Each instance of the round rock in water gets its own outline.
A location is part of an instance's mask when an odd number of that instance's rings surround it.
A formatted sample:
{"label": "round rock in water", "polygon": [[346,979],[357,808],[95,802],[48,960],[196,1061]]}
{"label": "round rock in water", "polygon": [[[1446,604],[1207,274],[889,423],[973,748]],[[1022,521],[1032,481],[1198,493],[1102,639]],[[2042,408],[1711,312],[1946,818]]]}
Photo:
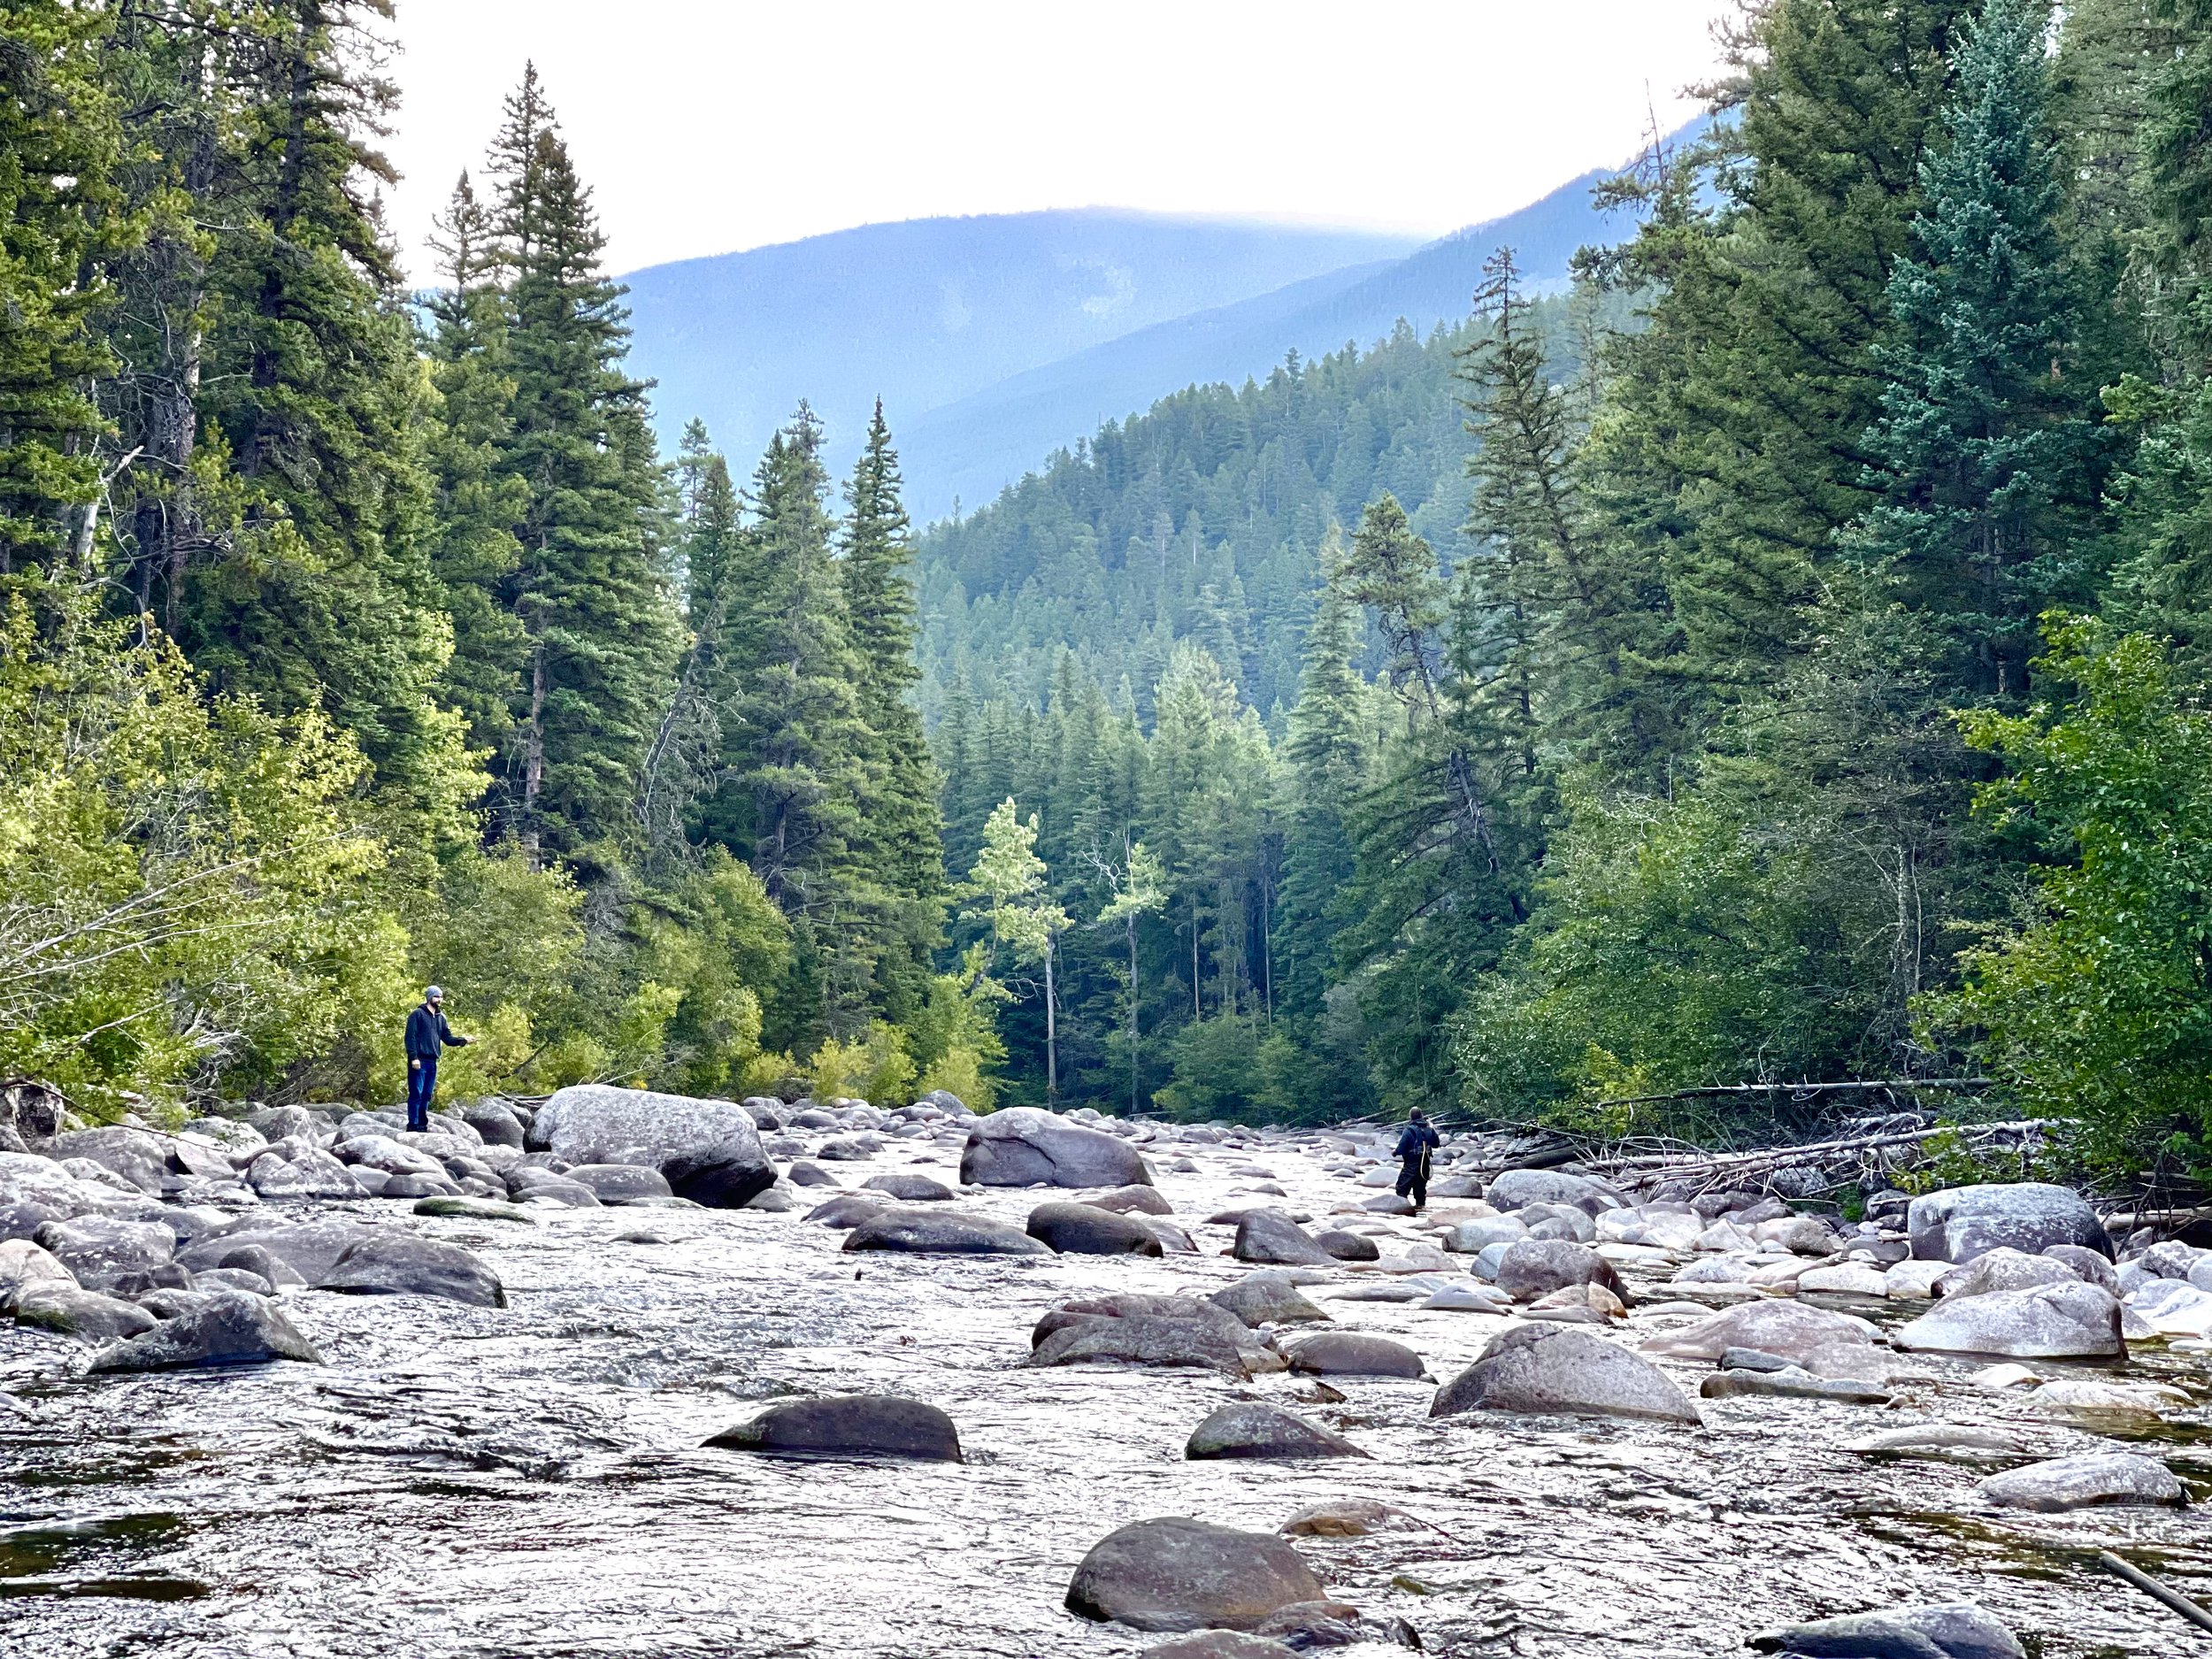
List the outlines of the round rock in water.
{"label": "round rock in water", "polygon": [[959,1172],[963,1184],[1018,1187],[1041,1183],[1062,1187],[1115,1187],[1152,1184],[1151,1176],[1135,1148],[1117,1136],[1071,1122],[1055,1113],[1033,1108],[1010,1108],[972,1120]]}
{"label": "round rock in water", "polygon": [[911,1399],[886,1395],[847,1395],[785,1402],[772,1406],[753,1419],[709,1439],[706,1445],[770,1454],[807,1456],[881,1456],[931,1461],[962,1462],[964,1458],[954,1423],[941,1409]]}
{"label": "round rock in water", "polygon": [[2003,1624],[1971,1602],[1900,1608],[1807,1623],[1755,1635],[1747,1645],[1756,1651],[1814,1659],[2025,1659],[2024,1650]]}
{"label": "round rock in water", "polygon": [[1287,1216],[1279,1211],[1262,1209],[1244,1211],[1239,1219],[1233,1253],[1237,1259],[1267,1265],[1333,1266],[1337,1259]]}
{"label": "round rock in water", "polygon": [[1398,1521],[1411,1519],[1406,1511],[1374,1500],[1339,1499],[1308,1506],[1289,1516],[1279,1530],[1294,1536],[1358,1537],[1386,1530]]}
{"label": "round rock in water", "polygon": [[1369,1455],[1364,1451],[1333,1432],[1274,1406],[1257,1401],[1232,1401],[1216,1409],[1194,1429],[1185,1448],[1187,1460],[1248,1458],[1302,1459]]}
{"label": "round rock in water", "polygon": [[1330,1332],[1305,1338],[1286,1350],[1293,1371],[1325,1376],[1366,1376],[1418,1379],[1426,1374],[1420,1356],[1402,1344],[1386,1338],[1349,1332]]}
{"label": "round rock in water", "polygon": [[1911,1200],[1907,1225],[1915,1257],[1964,1263],[1992,1249],[2008,1246],[2033,1256],[2055,1243],[2078,1245],[2110,1256],[2113,1244],[2087,1202],[2070,1188],[2045,1183],[2011,1183],[1951,1188]]}
{"label": "round rock in water", "polygon": [[1275,1639],[1231,1631],[1209,1630],[1144,1649],[1143,1659],[1289,1659],[1300,1651]]}
{"label": "round rock in water", "polygon": [[717,1208],[740,1208],[775,1179],[752,1116],[734,1102],[689,1097],[597,1085],[576,1085],[557,1091],[534,1116],[526,1140],[531,1149],[550,1152],[567,1164],[648,1164],[657,1169],[677,1194]]}
{"label": "round rock in water", "polygon": [[2108,1292],[2095,1285],[2071,1279],[2065,1283],[1946,1300],[1893,1333],[1892,1340],[1899,1348],[1991,1355],[2020,1359],[2117,1356],[2126,1352],[2121,1332],[2121,1305]]}
{"label": "round rock in water", "polygon": [[507,1306],[503,1286],[488,1264],[462,1247],[404,1233],[373,1231],[351,1246],[319,1282],[320,1288],[352,1294],[418,1295],[494,1308]]}
{"label": "round rock in water", "polygon": [[565,1173],[567,1180],[588,1188],[603,1205],[616,1205],[673,1196],[672,1186],[657,1169],[647,1165],[622,1164],[587,1164],[573,1166]]}
{"label": "round rock in water", "polygon": [[1235,1315],[1246,1325],[1255,1327],[1271,1323],[1325,1322],[1331,1316],[1302,1294],[1288,1276],[1274,1270],[1249,1273],[1231,1286],[1211,1294],[1207,1300]]}
{"label": "round rock in water", "polygon": [[1936,1280],[1933,1287],[1939,1298],[1952,1300],[1999,1292],[2020,1290],[2085,1279],[2069,1264],[2044,1255],[2031,1256],[2007,1246],[1981,1253],[1967,1263],[1953,1268]]}
{"label": "round rock in water", "polygon": [[1743,1304],[1642,1343],[1642,1352],[1663,1356],[1718,1362],[1732,1348],[1755,1349],[1801,1365],[1820,1351],[1840,1344],[1870,1345],[1878,1328],[1865,1319],[1789,1299],[1763,1299]]}
{"label": "round rock in water", "polygon": [[1138,1314],[1119,1317],[1096,1317],[1056,1328],[1037,1343],[1024,1364],[1039,1367],[1097,1363],[1213,1369],[1241,1379],[1258,1370],[1280,1369],[1282,1362],[1246,1333],[1241,1339],[1201,1319]]}
{"label": "round rock in water", "polygon": [[1380,1248],[1371,1237],[1341,1229],[1331,1229],[1314,1234],[1314,1241],[1330,1256],[1342,1261],[1375,1261],[1380,1258]]}
{"label": "round rock in water", "polygon": [[1062,1254],[1162,1256],[1164,1250],[1158,1238],[1142,1224],[1128,1216],[1076,1202],[1053,1202],[1037,1206],[1027,1217],[1026,1233]]}
{"label": "round rock in water", "polygon": [[107,1341],[134,1336],[155,1327],[157,1321],[149,1312],[130,1302],[50,1281],[38,1281],[17,1297],[14,1309],[17,1324],[93,1341]]}
{"label": "round rock in water", "polygon": [[1985,1478],[1978,1486],[1985,1499],[1999,1506],[2055,1512],[2106,1504],[2180,1505],[2186,1502],[2185,1491],[2163,1463],[2131,1454],[2105,1452],[2047,1460]]}
{"label": "round rock in water", "polygon": [[1517,1301],[1529,1301],[1570,1286],[1595,1283],[1602,1286],[1626,1304],[1629,1294],[1612,1267],[1589,1246],[1566,1240],[1528,1238],[1508,1245],[1500,1258],[1493,1280],[1499,1289]]}
{"label": "round rock in water", "polygon": [[882,1250],[905,1253],[1026,1256],[1048,1254],[1048,1247],[1020,1231],[983,1217],[947,1210],[923,1210],[898,1208],[878,1208],[851,1228],[843,1248],[847,1251]]}
{"label": "round rock in water", "polygon": [[1084,1202],[1094,1207],[1121,1213],[1141,1213],[1164,1217],[1173,1213],[1172,1204],[1155,1187],[1145,1184],[1122,1187],[1088,1197]]}
{"label": "round rock in water", "polygon": [[204,1306],[164,1322],[152,1330],[99,1351],[88,1367],[94,1372],[142,1371],[272,1363],[280,1359],[322,1364],[322,1355],[277,1306],[264,1296],[224,1291],[210,1297]]}
{"label": "round rock in water", "polygon": [[[864,1188],[879,1192],[902,1203],[949,1202],[955,1197],[952,1190],[941,1182],[925,1175],[912,1172],[891,1172],[872,1177],[863,1183]],[[798,1179],[795,1165],[792,1179]]]}
{"label": "round rock in water", "polygon": [[12,1239],[0,1242],[0,1309],[12,1308],[17,1296],[42,1284],[71,1288],[79,1288],[74,1276],[65,1265],[42,1248],[27,1239]]}
{"label": "round rock in water", "polygon": [[1475,1362],[1437,1393],[1430,1416],[1444,1417],[1478,1409],[1577,1416],[1613,1416],[1696,1424],[1703,1421],[1698,1409],[1663,1371],[1644,1358],[1591,1333],[1571,1325],[1526,1325],[1509,1329],[1493,1339]]}
{"label": "round rock in water", "polygon": [[1596,1180],[1553,1171],[1510,1170],[1494,1179],[1483,1195],[1498,1211],[1509,1213],[1531,1204],[1549,1203],[1571,1205],[1592,1214],[1608,1207],[1606,1188]]}
{"label": "round rock in water", "polygon": [[144,1192],[159,1193],[167,1162],[165,1143],[150,1133],[124,1126],[106,1126],[64,1133],[52,1137],[43,1148],[45,1155],[56,1160],[87,1158],[122,1178]]}
{"label": "round rock in water", "polygon": [[1282,1607],[1325,1599],[1325,1589],[1298,1552],[1281,1540],[1179,1517],[1135,1522],[1115,1531],[1092,1548],[1074,1572],[1064,1602],[1071,1612],[1094,1620],[1118,1622],[1141,1631],[1179,1632],[1209,1628],[1250,1631]]}

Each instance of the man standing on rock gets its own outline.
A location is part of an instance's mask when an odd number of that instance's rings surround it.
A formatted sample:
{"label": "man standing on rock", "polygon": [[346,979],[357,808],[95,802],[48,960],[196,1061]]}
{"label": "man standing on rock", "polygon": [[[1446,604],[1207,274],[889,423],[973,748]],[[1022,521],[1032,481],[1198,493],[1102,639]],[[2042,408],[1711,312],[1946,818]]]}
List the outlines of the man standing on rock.
{"label": "man standing on rock", "polygon": [[442,1011],[443,991],[433,984],[426,989],[424,1002],[410,1014],[405,1029],[405,1047],[409,1065],[408,1130],[426,1132],[428,1110],[434,1093],[437,1066],[444,1046],[465,1046],[470,1040],[453,1033]]}
{"label": "man standing on rock", "polygon": [[1394,1188],[1401,1197],[1410,1197],[1416,1214],[1425,1209],[1432,1150],[1440,1147],[1440,1139],[1418,1108],[1413,1108],[1394,1151],[1402,1167]]}

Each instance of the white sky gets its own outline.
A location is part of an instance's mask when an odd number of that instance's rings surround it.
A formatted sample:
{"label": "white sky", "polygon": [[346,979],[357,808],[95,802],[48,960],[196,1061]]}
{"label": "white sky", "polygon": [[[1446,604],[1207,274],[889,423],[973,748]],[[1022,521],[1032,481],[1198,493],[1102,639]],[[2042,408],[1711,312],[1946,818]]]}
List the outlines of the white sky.
{"label": "white sky", "polygon": [[1647,127],[1647,94],[1669,128],[1694,112],[1682,89],[1711,73],[1711,20],[1735,7],[1723,0],[400,0],[394,74],[405,94],[389,152],[408,176],[388,206],[416,281],[433,275],[422,239],[463,166],[474,168],[526,59],[534,58],[609,234],[612,270],[778,242],[872,221],[1087,205],[1279,218],[1436,234],[1515,209],[1581,171],[1624,159]]}

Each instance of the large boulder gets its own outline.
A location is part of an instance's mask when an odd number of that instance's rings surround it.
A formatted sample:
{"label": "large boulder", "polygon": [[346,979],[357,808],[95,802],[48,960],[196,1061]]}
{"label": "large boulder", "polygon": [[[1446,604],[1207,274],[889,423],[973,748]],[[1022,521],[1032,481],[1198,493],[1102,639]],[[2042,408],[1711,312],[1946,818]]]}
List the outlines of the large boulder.
{"label": "large boulder", "polygon": [[1216,1409],[1194,1429],[1187,1445],[1185,1457],[1190,1460],[1254,1458],[1299,1459],[1348,1456],[1363,1457],[1369,1455],[1341,1436],[1286,1410],[1260,1401],[1232,1401]]}
{"label": "large boulder", "polygon": [[1596,1179],[1554,1171],[1524,1169],[1505,1171],[1492,1180],[1483,1195],[1500,1212],[1513,1212],[1532,1204],[1561,1204],[1576,1208],[1594,1216],[1601,1210],[1615,1207],[1617,1200],[1610,1189]]}
{"label": "large boulder", "polygon": [[356,1198],[365,1195],[368,1188],[354,1177],[348,1166],[325,1150],[295,1144],[273,1148],[254,1159],[244,1176],[259,1198],[273,1201],[296,1199]]}
{"label": "large boulder", "polygon": [[0,1242],[0,1311],[11,1310],[19,1296],[42,1285],[75,1288],[78,1283],[70,1270],[51,1254],[28,1239],[10,1239]]}
{"label": "large boulder", "polygon": [[313,1363],[323,1363],[319,1351],[273,1302],[260,1295],[231,1290],[216,1292],[201,1306],[95,1354],[88,1369],[96,1372],[142,1371],[268,1363],[281,1359]]}
{"label": "large boulder", "polygon": [[1235,1315],[1246,1325],[1254,1327],[1274,1323],[1323,1322],[1331,1316],[1302,1294],[1288,1275],[1272,1269],[1249,1273],[1230,1286],[1211,1294],[1207,1300]]}
{"label": "large boulder", "polygon": [[1667,1357],[1717,1362],[1732,1348],[1756,1350],[1815,1370],[1814,1363],[1824,1351],[1845,1346],[1870,1346],[1878,1330],[1870,1321],[1789,1299],[1764,1299],[1746,1302],[1675,1331],[1652,1338],[1640,1345],[1643,1352]]}
{"label": "large boulder", "polygon": [[319,1283],[320,1288],[349,1294],[418,1295],[486,1307],[505,1307],[507,1302],[503,1283],[486,1263],[462,1247],[394,1230],[369,1231],[346,1249]]}
{"label": "large boulder", "polygon": [[521,1119],[507,1102],[495,1098],[482,1098],[462,1102],[457,1114],[479,1136],[486,1145],[523,1148],[526,1141],[526,1132]]}
{"label": "large boulder", "polygon": [[131,1337],[153,1328],[157,1322],[152,1315],[131,1302],[51,1281],[42,1281],[19,1294],[13,1309],[17,1324],[91,1341],[108,1341]]}
{"label": "large boulder", "polygon": [[[898,1171],[873,1176],[862,1183],[864,1189],[879,1192],[901,1203],[951,1202],[955,1195],[950,1188],[933,1178],[914,1171]],[[805,1184],[828,1184],[831,1178],[818,1169],[815,1171],[818,1180]],[[795,1165],[790,1175],[794,1181],[799,1181],[798,1166]]]}
{"label": "large boulder", "polygon": [[1301,1226],[1282,1211],[1261,1209],[1244,1211],[1239,1218],[1232,1254],[1246,1262],[1289,1266],[1333,1266],[1337,1259]]}
{"label": "large boulder", "polygon": [[754,1117],[735,1102],[691,1097],[600,1085],[575,1085],[558,1090],[535,1112],[525,1142],[533,1151],[546,1151],[569,1165],[644,1164],[658,1170],[676,1194],[713,1208],[740,1208],[774,1182],[775,1171],[763,1148]]}
{"label": "large boulder", "polygon": [[390,1135],[373,1132],[349,1135],[338,1141],[335,1154],[348,1164],[379,1170],[392,1175],[425,1175],[442,1177],[446,1172],[442,1162],[426,1152],[403,1143]]}
{"label": "large boulder", "polygon": [[1544,1414],[1619,1417],[1695,1424],[1702,1422],[1699,1409],[1654,1363],[1602,1338],[1572,1325],[1533,1324],[1512,1327],[1493,1339],[1475,1362],[1436,1394],[1430,1416],[1445,1417],[1479,1409]]}
{"label": "large boulder", "polygon": [[851,1229],[895,1208],[890,1200],[879,1194],[856,1191],[843,1193],[807,1211],[803,1219],[834,1230]]}
{"label": "large boulder", "polygon": [[1964,1263],[1992,1249],[2008,1246],[2032,1256],[2054,1244],[2075,1244],[2112,1256],[2112,1243],[2088,1202],[2070,1188],[2046,1183],[2011,1183],[1950,1188],[1912,1200],[1907,1216],[1913,1256]]}
{"label": "large boulder", "polygon": [[350,1248],[374,1230],[350,1221],[326,1219],[294,1224],[271,1219],[258,1220],[234,1231],[200,1239],[179,1252],[177,1262],[192,1271],[244,1263],[278,1284],[288,1282],[267,1272],[260,1263],[239,1260],[238,1252],[253,1246],[308,1285],[318,1285]]}
{"label": "large boulder", "polygon": [[1900,1348],[1992,1355],[2020,1359],[2119,1356],[2126,1352],[2121,1332],[2122,1307],[2108,1291],[2084,1281],[2067,1282],[1946,1300],[1894,1333],[1892,1340]]}
{"label": "large boulder", "polygon": [[1939,1298],[1957,1299],[1992,1293],[2020,1290],[2087,1279],[2064,1262],[2046,1256],[2027,1254],[2008,1247],[1999,1247],[1982,1253],[1939,1277],[1932,1286]]}
{"label": "large boulder", "polygon": [[1033,1349],[1056,1331],[1095,1320],[1147,1317],[1195,1321],[1218,1333],[1225,1340],[1241,1346],[1253,1342],[1245,1325],[1236,1316],[1207,1299],[1187,1295],[1118,1292],[1068,1302],[1043,1315],[1031,1329]]}
{"label": "large boulder", "polygon": [[1295,1549],[1279,1539],[1178,1517],[1135,1522],[1114,1531],[1090,1549],[1073,1575],[1064,1602],[1078,1616],[1148,1631],[1181,1632],[1210,1627],[1250,1631],[1281,1607],[1324,1599],[1324,1587]]}
{"label": "large boulder", "polygon": [[1530,1301],[1567,1287],[1592,1284],[1601,1285],[1626,1304],[1630,1294],[1611,1265],[1591,1247],[1565,1240],[1528,1238],[1506,1246],[1493,1280],[1500,1290],[1517,1301]]}
{"label": "large boulder", "polygon": [[175,1251],[175,1237],[166,1227],[155,1224],[88,1215],[40,1227],[35,1241],[64,1266],[79,1284],[90,1290],[144,1289],[155,1282],[157,1270],[170,1266]]}
{"label": "large boulder", "polygon": [[879,1205],[849,1232],[843,1248],[848,1251],[881,1250],[909,1253],[1028,1256],[1049,1254],[1047,1246],[1019,1230],[984,1217],[955,1210],[927,1210]]}
{"label": "large boulder", "polygon": [[1027,1217],[1026,1233],[1062,1254],[1163,1256],[1162,1241],[1141,1223],[1125,1215],[1076,1202],[1053,1202],[1038,1205]]}
{"label": "large boulder", "polygon": [[2001,1507],[2053,1512],[2107,1504],[2181,1505],[2187,1501],[2184,1488],[2163,1463],[2129,1453],[2096,1453],[2047,1460],[1985,1478],[1978,1486],[1982,1497]]}
{"label": "large boulder", "polygon": [[1151,1176],[1137,1149],[1113,1134],[1081,1126],[1049,1111],[1033,1108],[1010,1108],[972,1121],[959,1174],[964,1184],[1020,1187],[1040,1183],[1063,1187],[1115,1187],[1152,1185]]}
{"label": "large boulder", "polygon": [[778,1455],[806,1456],[883,1456],[930,1461],[962,1462],[963,1455],[954,1422],[941,1409],[911,1399],[887,1395],[846,1395],[782,1402],[772,1406],[749,1421],[710,1438],[706,1445]]}
{"label": "large boulder", "polygon": [[1319,1333],[1304,1339],[1285,1350],[1291,1371],[1322,1376],[1367,1376],[1419,1379],[1427,1373],[1418,1355],[1404,1345],[1382,1336],[1340,1331]]}
{"label": "large boulder", "polygon": [[1151,1367],[1211,1369],[1244,1379],[1257,1371],[1279,1370],[1283,1361],[1242,1330],[1233,1333],[1207,1319],[1137,1313],[1118,1317],[1092,1317],[1056,1328],[1038,1342],[1024,1363],[1037,1367],[1093,1363],[1114,1363]]}
{"label": "large boulder", "polygon": [[43,1149],[53,1159],[86,1158],[118,1175],[146,1193],[158,1193],[166,1167],[167,1149],[162,1140],[144,1131],[121,1126],[107,1126],[63,1133],[53,1137]]}
{"label": "large boulder", "polygon": [[1972,1603],[1902,1607],[1801,1624],[1753,1636],[1747,1645],[1755,1651],[1809,1659],[2025,1659],[2025,1650],[2000,1621]]}

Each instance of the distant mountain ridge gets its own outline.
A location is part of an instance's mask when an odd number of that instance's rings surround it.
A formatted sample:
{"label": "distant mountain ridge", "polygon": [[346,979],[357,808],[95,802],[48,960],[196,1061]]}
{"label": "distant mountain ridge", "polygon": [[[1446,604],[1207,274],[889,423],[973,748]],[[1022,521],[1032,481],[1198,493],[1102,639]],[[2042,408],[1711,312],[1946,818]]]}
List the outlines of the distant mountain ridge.
{"label": "distant mountain ridge", "polygon": [[926,411],[1024,372],[1167,319],[1235,303],[1327,273],[1402,257],[1417,239],[1363,231],[1089,209],[878,224],[784,244],[651,267],[625,276],[634,332],[632,371],[658,382],[654,401],[668,442],[693,415],[703,419],[741,474],[803,396],[826,420],[833,457],[849,457],[879,394],[897,433]]}

